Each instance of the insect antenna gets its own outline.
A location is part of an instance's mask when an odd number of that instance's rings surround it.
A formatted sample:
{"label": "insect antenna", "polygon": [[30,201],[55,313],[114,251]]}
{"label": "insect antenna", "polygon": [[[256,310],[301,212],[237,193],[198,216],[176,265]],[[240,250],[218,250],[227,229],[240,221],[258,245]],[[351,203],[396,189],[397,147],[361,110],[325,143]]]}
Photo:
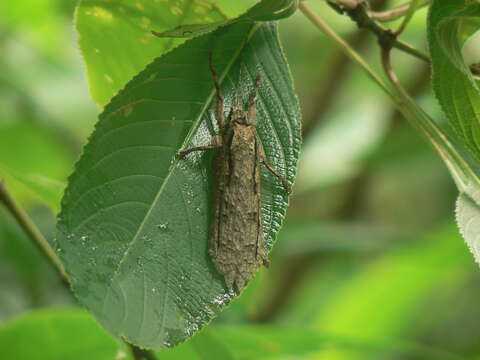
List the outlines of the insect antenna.
{"label": "insect antenna", "polygon": [[263,74],[261,73],[260,72],[256,79],[252,93],[251,92],[248,102],[249,109],[250,108],[254,106],[258,96],[260,87],[263,79]]}
{"label": "insect antenna", "polygon": [[220,131],[222,131],[225,126],[224,113],[223,115],[224,103],[224,98],[219,78],[218,77],[217,70],[213,62],[213,54],[210,50],[208,60],[211,73],[215,88],[216,97],[215,110],[215,117]]}

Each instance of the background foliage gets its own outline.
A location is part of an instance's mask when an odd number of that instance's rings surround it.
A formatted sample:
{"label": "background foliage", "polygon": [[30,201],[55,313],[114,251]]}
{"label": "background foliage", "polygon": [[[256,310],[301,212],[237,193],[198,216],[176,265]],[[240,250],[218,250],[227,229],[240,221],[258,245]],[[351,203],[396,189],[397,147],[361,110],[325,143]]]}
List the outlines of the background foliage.
{"label": "background foliage", "polygon": [[[321,359],[471,359],[478,355],[480,281],[477,267],[453,223],[452,213],[457,192],[447,170],[430,147],[393,108],[387,97],[327,39],[299,13],[279,23],[279,31],[294,78],[303,113],[305,141],[299,171],[287,217],[271,256],[272,267],[260,273],[243,294],[204,331],[179,347],[160,353],[166,359],[240,358],[279,359],[293,357]],[[0,100],[0,171],[12,191],[47,236],[51,238],[63,187],[97,118],[98,109],[89,96],[84,68],[72,26],[74,2],[47,0],[37,7],[9,1],[0,4]],[[130,359],[129,350],[101,330],[90,315],[77,308],[76,301],[19,228],[2,209],[0,215],[0,353],[24,348],[24,339],[52,357],[76,352],[74,344],[84,338],[83,348],[93,347],[89,359]],[[394,52],[395,67],[409,90],[436,121],[442,123],[443,117],[432,94],[429,70],[426,65],[399,52]],[[376,41],[367,33],[358,30],[347,18],[337,15],[321,1],[310,1],[309,5],[321,14],[374,65],[379,65]],[[419,48],[426,48],[426,10],[421,10],[416,15],[402,37]],[[106,103],[108,90],[96,90],[92,84],[91,93],[98,103]],[[224,17],[232,17],[244,10],[222,7]],[[376,1],[374,6],[394,6],[398,1]],[[44,338],[39,328],[48,328],[54,336]],[[13,358],[28,359],[30,354],[12,353]],[[99,333],[92,342],[81,335]],[[139,67],[150,61],[139,59]],[[110,42],[104,46],[124,46]]]}

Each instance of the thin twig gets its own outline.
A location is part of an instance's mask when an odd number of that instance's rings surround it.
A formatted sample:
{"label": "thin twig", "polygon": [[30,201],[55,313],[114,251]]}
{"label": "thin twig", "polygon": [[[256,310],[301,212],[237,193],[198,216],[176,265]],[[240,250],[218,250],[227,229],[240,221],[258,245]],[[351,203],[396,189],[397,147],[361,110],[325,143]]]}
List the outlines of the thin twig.
{"label": "thin twig", "polygon": [[409,22],[410,22],[414,15],[417,8],[418,8],[419,0],[412,0],[412,1],[403,19],[401,24],[397,30],[396,29],[395,33],[398,37],[406,28]]}
{"label": "thin twig", "polygon": [[430,58],[424,53],[405,42],[399,39],[395,40],[394,47],[399,50],[401,50],[414,56],[421,60],[422,60],[427,63],[430,63]]}
{"label": "thin twig", "polygon": [[357,6],[353,8],[348,7],[342,8],[352,20],[356,23],[359,28],[364,28],[375,34],[382,46],[387,45],[396,48],[427,62],[431,61],[427,55],[403,41],[399,40],[397,35],[395,32],[379,23],[371,16],[365,3],[363,2],[358,2]]}
{"label": "thin twig", "polygon": [[38,229],[28,215],[16,201],[6,188],[4,180],[0,179],[0,202],[2,202],[6,208],[40,251],[49,260],[51,264],[55,266],[60,274],[63,281],[68,281],[68,277],[62,264],[56,253],[52,248],[43,235]]}
{"label": "thin twig", "polygon": [[[389,10],[383,11],[373,11],[369,12],[370,16],[377,21],[383,22],[387,22],[396,20],[406,15],[409,11],[413,2],[409,2]],[[420,0],[415,10],[416,11],[430,4],[431,0]]]}

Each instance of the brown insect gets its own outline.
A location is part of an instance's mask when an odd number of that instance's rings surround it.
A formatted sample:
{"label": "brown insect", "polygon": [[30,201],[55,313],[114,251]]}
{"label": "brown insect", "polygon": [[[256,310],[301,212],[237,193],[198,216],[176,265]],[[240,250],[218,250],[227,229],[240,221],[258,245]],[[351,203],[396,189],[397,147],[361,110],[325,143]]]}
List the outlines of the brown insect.
{"label": "brown insect", "polygon": [[179,155],[183,157],[193,151],[215,150],[214,161],[214,174],[216,179],[213,224],[209,242],[209,254],[219,273],[223,275],[228,288],[233,290],[234,284],[240,292],[254,275],[260,266],[269,264],[267,250],[261,220],[261,184],[260,163],[264,164],[268,170],[281,181],[286,191],[290,192],[289,184],[267,161],[263,148],[256,134],[257,116],[256,103],[262,79],[261,73],[257,78],[254,89],[249,97],[247,110],[241,103],[241,97],[237,89],[236,104],[231,108],[226,123],[224,117],[224,97],[221,90],[221,86],[210,53],[210,66],[216,90],[215,118],[218,124],[219,132],[214,138],[211,145],[195,147],[180,151]]}

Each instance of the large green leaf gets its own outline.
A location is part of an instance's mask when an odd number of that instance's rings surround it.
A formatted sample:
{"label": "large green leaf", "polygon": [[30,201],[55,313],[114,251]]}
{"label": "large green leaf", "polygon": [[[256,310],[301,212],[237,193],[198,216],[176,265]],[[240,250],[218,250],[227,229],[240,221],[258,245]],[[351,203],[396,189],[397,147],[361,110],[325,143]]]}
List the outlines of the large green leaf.
{"label": "large green leaf", "polygon": [[[69,274],[75,294],[109,331],[143,347],[154,348],[173,346],[195,333],[229,302],[235,293],[227,291],[222,278],[215,270],[207,254],[207,245],[211,220],[212,181],[210,155],[198,153],[181,160],[175,156],[180,148],[210,143],[212,136],[212,103],[214,88],[208,66],[208,55],[211,50],[221,78],[227,104],[231,104],[236,87],[240,88],[245,100],[259,72],[265,75],[258,102],[259,120],[257,130],[269,161],[292,183],[300,147],[299,111],[288,68],[279,44],[275,23],[260,25],[244,22],[232,25],[192,40],[156,60],[126,86],[105,109],[66,189],[59,218],[56,246]],[[270,248],[281,225],[287,205],[287,195],[279,182],[265,171],[262,175],[262,205],[263,229]]]}
{"label": "large green leaf", "polygon": [[27,314],[17,319],[11,321],[4,326],[0,328],[0,352],[2,359],[29,360],[54,360],[58,359],[79,360],[110,360],[114,359],[121,360],[132,359],[125,345],[105,333],[87,313],[74,309],[57,309],[55,310],[45,310]]}
{"label": "large green leaf", "polygon": [[434,0],[430,9],[428,30],[429,36],[429,44],[432,60],[434,91],[460,143],[469,149],[469,154],[463,155],[470,169],[470,174],[462,181],[463,185],[459,186],[460,194],[458,199],[456,212],[458,225],[477,262],[480,262],[480,244],[478,236],[480,229],[480,182],[478,174],[480,158],[480,90],[463,57],[462,48],[465,41],[475,30],[471,25],[480,19],[480,3],[473,1]]}
{"label": "large green leaf", "polygon": [[465,40],[465,23],[469,22],[471,18],[480,16],[480,4],[472,1],[444,0],[434,0],[430,9],[428,31],[429,45],[432,61],[434,91],[451,125],[459,139],[468,147],[475,158],[480,162],[480,91],[471,73],[462,56],[462,47]]}
{"label": "large green leaf", "polygon": [[[91,92],[94,100],[104,106],[129,80],[155,58],[182,43],[181,39],[160,39],[153,36],[151,31],[163,32],[184,24],[214,24],[219,25],[244,13],[259,0],[244,0],[240,2],[228,0],[187,0],[165,1],[137,0],[82,0],[77,8],[76,25],[79,35],[79,43],[86,63]],[[255,20],[269,20],[289,15],[297,0],[263,0],[252,15]]]}

